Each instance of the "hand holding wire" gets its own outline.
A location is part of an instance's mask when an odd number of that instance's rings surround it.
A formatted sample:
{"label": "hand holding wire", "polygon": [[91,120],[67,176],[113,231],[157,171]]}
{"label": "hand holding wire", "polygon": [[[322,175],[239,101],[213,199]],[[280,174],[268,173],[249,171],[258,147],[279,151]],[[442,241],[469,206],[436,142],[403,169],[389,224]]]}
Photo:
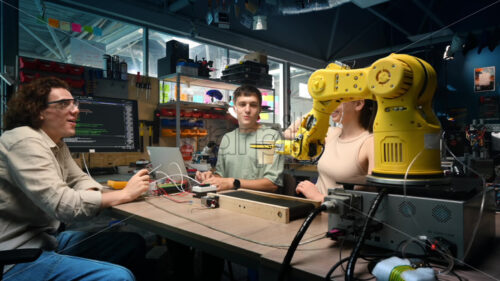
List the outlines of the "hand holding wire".
{"label": "hand holding wire", "polygon": [[149,173],[147,169],[143,169],[139,171],[129,180],[127,184],[123,190],[128,196],[127,196],[130,200],[130,201],[135,199],[145,192],[148,191],[149,187],[149,177],[148,173]]}
{"label": "hand holding wire", "polygon": [[215,176],[213,174],[211,171],[203,172],[197,171],[196,174],[195,178],[199,181],[205,183],[205,181]]}
{"label": "hand holding wire", "polygon": [[233,188],[234,178],[224,178],[212,176],[212,177],[202,182],[205,184],[211,184],[216,186],[217,188],[217,192],[225,190],[229,190]]}

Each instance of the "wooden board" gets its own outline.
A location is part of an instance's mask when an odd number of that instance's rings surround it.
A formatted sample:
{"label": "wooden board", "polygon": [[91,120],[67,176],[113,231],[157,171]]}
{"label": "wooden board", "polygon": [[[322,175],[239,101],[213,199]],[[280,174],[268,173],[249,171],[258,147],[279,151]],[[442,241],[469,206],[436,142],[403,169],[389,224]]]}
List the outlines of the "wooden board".
{"label": "wooden board", "polygon": [[[136,76],[129,74],[128,77],[128,99],[137,100],[138,102],[139,120],[153,121],[154,117],[154,111],[157,109],[159,101],[159,84],[158,79],[153,77],[149,77],[151,85],[151,89],[147,91],[144,89],[139,89],[135,86]],[[144,79],[144,77],[141,78]]]}
{"label": "wooden board", "polygon": [[[209,193],[209,195],[219,196],[219,207],[225,209],[240,213],[258,217],[269,220],[282,223],[290,223],[290,211],[288,207],[271,204],[250,200],[224,195],[226,193],[235,192],[230,190],[230,192],[218,193]],[[240,189],[237,191],[242,191],[268,197],[305,203],[310,203],[317,207],[321,204],[320,202],[307,199],[300,198],[276,194],[245,189]]]}

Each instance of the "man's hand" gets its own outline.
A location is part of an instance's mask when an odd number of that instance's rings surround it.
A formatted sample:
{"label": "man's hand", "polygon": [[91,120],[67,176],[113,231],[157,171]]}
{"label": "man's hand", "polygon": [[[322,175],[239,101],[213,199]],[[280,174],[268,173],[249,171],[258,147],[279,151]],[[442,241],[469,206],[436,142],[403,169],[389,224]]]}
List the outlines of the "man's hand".
{"label": "man's hand", "polygon": [[320,191],[316,188],[315,184],[309,181],[302,181],[297,185],[296,190],[297,194],[301,193],[307,198],[312,200],[319,201],[323,202],[325,196],[319,192]]}
{"label": "man's hand", "polygon": [[225,190],[228,190],[233,189],[234,179],[235,178],[227,178],[215,177],[211,177],[203,182],[203,183],[215,185],[217,188],[217,192]]}
{"label": "man's hand", "polygon": [[148,170],[142,169],[135,174],[128,182],[126,186],[121,190],[110,192],[106,192],[102,194],[101,208],[105,208],[132,201],[134,200],[149,189],[149,177]]}
{"label": "man's hand", "polygon": [[135,200],[138,197],[149,189],[149,173],[147,169],[143,169],[139,171],[132,177],[124,188],[123,191],[126,195],[125,194],[125,198],[130,199],[129,201]]}
{"label": "man's hand", "polygon": [[197,171],[195,177],[196,180],[203,183],[205,181],[210,178],[214,177],[213,173],[211,171],[203,172]]}

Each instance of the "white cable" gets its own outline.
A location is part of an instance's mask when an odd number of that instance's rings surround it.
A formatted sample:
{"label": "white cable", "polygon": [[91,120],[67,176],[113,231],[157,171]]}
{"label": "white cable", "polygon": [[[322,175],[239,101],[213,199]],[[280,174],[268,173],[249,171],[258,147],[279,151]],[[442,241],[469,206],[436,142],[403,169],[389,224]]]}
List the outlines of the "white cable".
{"label": "white cable", "polygon": [[169,166],[173,165],[176,166],[178,168],[179,174],[183,175],[181,174],[183,174],[182,171],[182,170],[179,164],[175,162],[172,162],[167,165]]}
{"label": "white cable", "polygon": [[469,253],[476,236],[480,224],[484,209],[486,197],[486,181],[484,177],[476,171],[465,164],[459,160],[446,144],[445,142],[444,145],[446,149],[452,156],[452,157],[464,167],[468,169],[481,178],[483,186],[481,203],[480,206],[479,216],[478,218],[475,226],[469,243],[464,253],[464,257],[463,259],[465,260]]}
{"label": "white cable", "polygon": [[[180,192],[184,192],[185,191],[182,187],[182,184],[178,185],[177,182],[171,177],[180,176],[182,177],[180,178],[186,178],[189,180],[193,181],[198,184],[202,184],[202,183],[193,178],[183,174],[174,174],[168,175],[165,173],[161,171],[158,171],[156,172],[165,176],[161,178],[154,181],[155,183],[158,182],[159,182],[165,179],[169,179],[176,187]],[[188,181],[188,182],[190,185],[192,184]]]}
{"label": "white cable", "polygon": [[85,158],[85,153],[82,152],[81,155],[83,160],[84,166],[86,170],[89,177],[92,177],[88,169]]}
{"label": "white cable", "polygon": [[404,178],[403,185],[403,189],[404,197],[406,198],[407,195],[406,190],[406,185],[407,177],[411,168],[414,163],[423,152],[424,151],[424,147],[423,149],[421,149],[419,153],[413,158],[408,167],[405,173]]}
{"label": "white cable", "polygon": [[[470,241],[464,253],[463,260],[465,260],[469,253],[476,236],[480,223],[484,209],[485,200],[486,194],[486,182],[483,176],[473,169],[459,160],[448,147],[443,141],[444,146],[448,152],[452,155],[452,157],[464,167],[468,169],[481,178],[483,186],[482,195],[482,199],[479,213],[479,217],[474,228],[472,236]],[[405,200],[407,196],[406,190],[406,186],[407,176],[409,172],[411,167],[424,150],[422,149],[413,159],[410,163],[407,169],[404,178],[403,185],[403,189]],[[413,214],[411,217],[413,221],[419,229],[423,229],[419,225],[415,220]],[[444,257],[449,256],[445,253],[439,253]],[[453,257],[450,264],[454,266],[454,260]],[[446,273],[451,270],[447,269]],[[427,239],[429,243],[430,241]]]}
{"label": "white cable", "polygon": [[[164,177],[159,179],[155,181],[155,183],[166,178],[170,180],[170,183],[174,184],[178,190],[178,191],[182,192],[186,191],[182,188],[182,184],[179,185],[175,180],[165,173],[161,171],[157,171],[157,173],[165,175],[164,176]],[[175,175],[171,175],[174,176],[184,176],[181,174],[177,174]]]}
{"label": "white cable", "polygon": [[162,164],[160,164],[155,168],[153,169],[148,171],[148,174],[150,174],[154,172],[162,166]]}
{"label": "white cable", "polygon": [[[411,235],[405,232],[390,225],[386,222],[378,219],[378,218],[374,216],[373,220],[378,222],[392,230],[399,233],[404,236],[408,237],[410,239],[415,239],[416,242],[421,244],[423,247],[427,247],[425,243],[416,239]],[[498,281],[498,279],[487,273],[473,266],[466,263],[462,260],[457,259],[453,257],[452,256],[453,259],[470,268],[471,269],[476,271],[493,280],[497,280]],[[362,211],[355,208],[351,208],[352,212],[353,211],[366,217],[368,215]],[[348,207],[351,207],[350,204],[347,204],[341,201],[338,202],[338,203]],[[441,253],[439,254],[443,255],[446,254],[438,249],[436,249],[436,251]]]}
{"label": "white cable", "polygon": [[[408,166],[404,176],[403,185],[403,189],[404,199],[405,201],[409,201],[407,198],[406,186],[407,178],[408,175],[411,168],[415,162],[420,156],[423,153],[424,149],[421,149],[419,153],[416,155],[414,157]],[[423,229],[417,221],[415,220],[414,215],[415,214],[410,214],[410,216],[417,229],[421,230]],[[430,243],[432,241],[426,240]]]}
{"label": "white cable", "polygon": [[[290,245],[278,244],[273,244],[261,242],[240,236],[214,227],[208,224],[206,224],[188,217],[180,215],[178,212],[173,212],[156,204],[151,202],[150,198],[146,197],[145,202],[159,209],[177,217],[184,219],[189,221],[203,226],[215,231],[225,234],[229,236],[249,242],[260,245],[270,247],[281,249],[290,247]],[[299,243],[299,245],[303,245],[311,243],[319,240],[325,237],[317,238],[318,234],[311,237],[317,237],[306,241]],[[324,231],[320,234],[324,236]],[[164,198],[163,196],[159,198]]]}

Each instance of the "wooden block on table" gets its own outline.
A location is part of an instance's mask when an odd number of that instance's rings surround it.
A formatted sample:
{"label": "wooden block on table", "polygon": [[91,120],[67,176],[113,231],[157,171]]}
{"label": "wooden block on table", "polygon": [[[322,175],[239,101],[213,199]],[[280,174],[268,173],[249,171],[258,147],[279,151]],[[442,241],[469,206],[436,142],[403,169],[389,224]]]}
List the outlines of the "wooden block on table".
{"label": "wooden block on table", "polygon": [[292,220],[302,217],[313,209],[319,206],[321,202],[311,200],[307,199],[277,194],[244,189],[238,189],[240,190],[213,194],[215,193],[209,193],[209,195],[218,196],[220,208],[258,217],[277,222],[284,223],[288,223]]}

